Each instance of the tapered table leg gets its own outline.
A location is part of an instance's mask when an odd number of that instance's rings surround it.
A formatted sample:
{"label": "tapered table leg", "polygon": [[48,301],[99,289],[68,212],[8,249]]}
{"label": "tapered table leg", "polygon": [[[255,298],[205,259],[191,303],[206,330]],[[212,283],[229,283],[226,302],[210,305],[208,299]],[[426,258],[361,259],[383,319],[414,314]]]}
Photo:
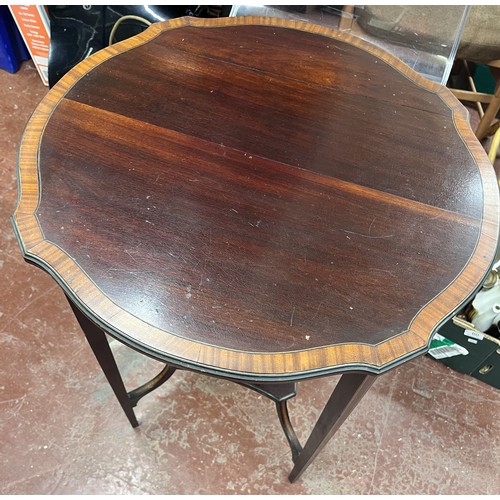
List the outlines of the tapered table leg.
{"label": "tapered table leg", "polygon": [[133,402],[129,397],[107,339],[103,331],[87,318],[72,302],[68,297],[68,300],[77,319],[97,360],[128,419],[133,428],[139,425],[133,409]]}
{"label": "tapered table leg", "polygon": [[375,376],[368,374],[351,373],[353,374],[344,374],[339,381],[319,418],[304,447],[294,461],[295,465],[289,476],[290,483],[296,481],[307,468],[321,450],[332,437],[356,406],[374,382]]}

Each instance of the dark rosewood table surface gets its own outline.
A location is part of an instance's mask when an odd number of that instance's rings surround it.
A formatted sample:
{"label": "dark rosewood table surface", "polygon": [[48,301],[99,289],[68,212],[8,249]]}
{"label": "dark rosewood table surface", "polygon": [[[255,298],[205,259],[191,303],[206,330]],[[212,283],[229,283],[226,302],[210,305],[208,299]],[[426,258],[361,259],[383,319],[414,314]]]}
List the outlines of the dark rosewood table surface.
{"label": "dark rosewood table surface", "polygon": [[47,270],[84,313],[108,333],[150,356],[181,366],[241,379],[283,381],[352,370],[380,373],[426,350],[433,332],[478,290],[494,258],[498,233],[498,189],[493,169],[469,126],[466,111],[446,88],[428,81],[385,52],[355,38],[322,27],[278,19],[238,18],[207,20],[184,18],[153,25],[141,35],[117,44],[86,59],[62,79],[39,105],[26,129],[19,155],[19,203],[12,220],[25,258]]}

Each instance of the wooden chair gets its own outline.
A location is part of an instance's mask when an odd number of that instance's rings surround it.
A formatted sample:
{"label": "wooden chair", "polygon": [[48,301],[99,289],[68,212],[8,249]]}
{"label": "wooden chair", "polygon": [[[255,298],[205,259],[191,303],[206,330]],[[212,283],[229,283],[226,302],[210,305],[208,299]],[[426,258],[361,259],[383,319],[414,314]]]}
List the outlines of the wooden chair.
{"label": "wooden chair", "polygon": [[[494,163],[500,142],[500,121],[495,119],[500,108],[500,61],[497,60],[487,63],[490,67],[497,83],[495,89],[494,94],[488,94],[481,92],[477,92],[474,82],[468,69],[468,65],[466,60],[464,60],[465,68],[469,72],[468,79],[472,90],[468,91],[457,89],[450,89],[459,100],[476,102],[480,117],[480,121],[476,133],[477,139],[482,140],[491,136],[493,137],[488,154],[491,162]],[[487,104],[486,110],[483,109],[483,104]]]}

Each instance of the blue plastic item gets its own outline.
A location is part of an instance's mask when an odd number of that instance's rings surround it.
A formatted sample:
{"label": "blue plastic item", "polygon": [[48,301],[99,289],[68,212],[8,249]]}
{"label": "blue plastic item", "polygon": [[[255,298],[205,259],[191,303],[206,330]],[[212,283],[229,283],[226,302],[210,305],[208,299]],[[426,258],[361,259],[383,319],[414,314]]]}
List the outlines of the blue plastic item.
{"label": "blue plastic item", "polygon": [[15,73],[19,68],[22,61],[30,59],[31,57],[27,48],[21,36],[13,18],[7,6],[0,6],[0,68],[5,70],[11,73]]}

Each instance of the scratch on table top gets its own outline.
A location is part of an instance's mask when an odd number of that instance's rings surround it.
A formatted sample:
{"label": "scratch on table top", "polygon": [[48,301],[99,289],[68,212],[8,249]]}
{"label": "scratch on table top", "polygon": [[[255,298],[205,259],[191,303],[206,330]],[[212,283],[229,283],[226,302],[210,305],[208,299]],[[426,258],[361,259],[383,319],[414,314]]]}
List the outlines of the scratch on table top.
{"label": "scratch on table top", "polygon": [[372,239],[377,239],[390,238],[394,236],[394,234],[385,235],[377,236],[372,236],[369,234],[365,234],[353,231],[349,231],[344,229],[341,229],[343,232],[354,235]]}
{"label": "scratch on table top", "polygon": [[368,235],[371,236],[371,233],[372,227],[376,219],[376,218],[375,216],[371,223],[369,227]]}
{"label": "scratch on table top", "polygon": [[387,273],[394,277],[397,277],[397,275],[393,272],[389,270],[387,270],[376,268],[371,268],[371,270],[376,271]]}
{"label": "scratch on table top", "polygon": [[316,311],[314,315],[311,319],[314,319],[316,317],[318,313],[320,308],[326,300],[327,299],[323,299],[318,305]]}
{"label": "scratch on table top", "polygon": [[129,250],[124,250],[124,252],[128,254],[132,259],[133,260],[136,262],[138,262],[136,258],[134,258],[134,257],[130,252]]}
{"label": "scratch on table top", "polygon": [[295,306],[293,306],[290,319],[290,327],[294,326],[293,325],[293,322],[295,310]]}

